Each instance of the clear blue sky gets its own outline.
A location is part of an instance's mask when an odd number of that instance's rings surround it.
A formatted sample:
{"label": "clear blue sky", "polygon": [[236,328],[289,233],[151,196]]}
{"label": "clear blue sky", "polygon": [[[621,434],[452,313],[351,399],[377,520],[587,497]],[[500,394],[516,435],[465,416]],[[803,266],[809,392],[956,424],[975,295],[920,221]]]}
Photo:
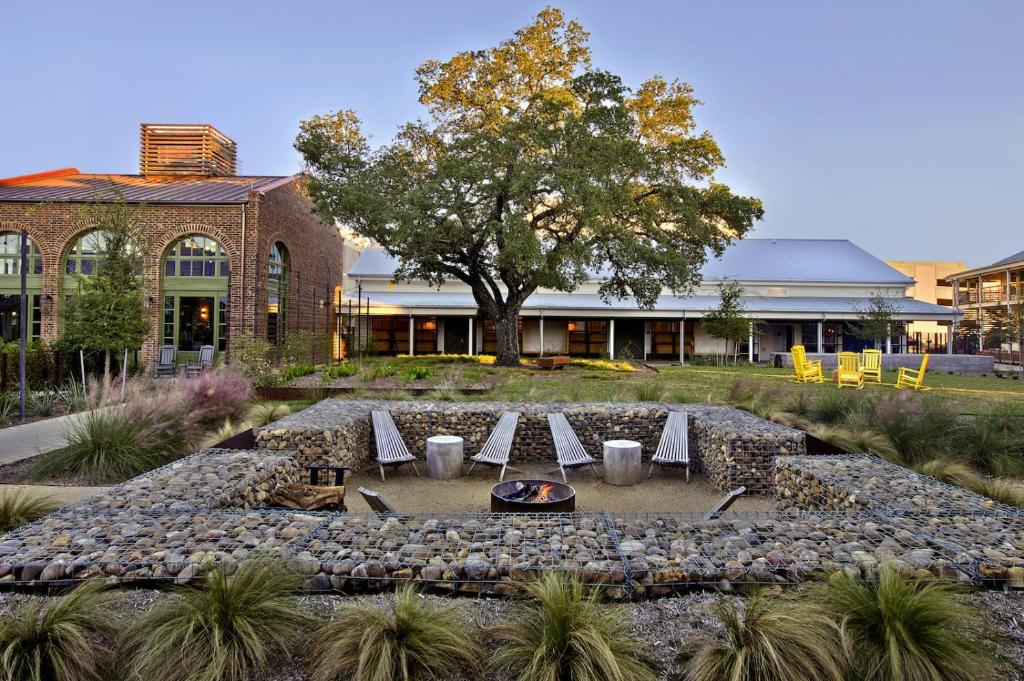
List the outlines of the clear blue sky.
{"label": "clear blue sky", "polygon": [[[590,30],[595,66],[618,73],[634,86],[653,73],[689,81],[705,104],[697,120],[718,139],[730,164],[720,177],[737,190],[763,198],[767,213],[755,236],[850,238],[884,259],[963,259],[971,265],[984,264],[1024,248],[1024,42],[1024,3],[987,1],[703,2],[564,2],[556,4]],[[461,50],[489,47],[530,21],[544,2],[264,2],[112,2],[4,2],[0,22],[0,177],[74,165],[86,172],[136,172],[139,122],[211,122],[238,141],[242,173],[288,175],[300,167],[291,145],[299,119],[338,108],[356,108],[376,141],[387,141],[398,124],[420,114],[412,70],[427,58],[446,58]]]}

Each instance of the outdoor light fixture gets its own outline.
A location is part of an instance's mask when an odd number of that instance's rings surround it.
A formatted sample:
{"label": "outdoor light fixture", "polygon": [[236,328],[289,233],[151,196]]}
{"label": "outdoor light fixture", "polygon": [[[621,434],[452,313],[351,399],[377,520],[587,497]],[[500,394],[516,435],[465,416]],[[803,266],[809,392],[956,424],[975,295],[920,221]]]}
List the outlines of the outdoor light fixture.
{"label": "outdoor light fixture", "polygon": [[426,330],[431,331],[435,330],[436,326],[436,322],[432,320],[426,320],[423,324],[423,329]]}
{"label": "outdoor light fixture", "polygon": [[570,332],[574,332],[577,330],[577,326],[576,322],[569,322],[567,326],[567,330]]}
{"label": "outdoor light fixture", "polygon": [[200,320],[205,322],[209,320],[210,312],[209,306],[204,304],[205,305],[200,306],[199,311]]}

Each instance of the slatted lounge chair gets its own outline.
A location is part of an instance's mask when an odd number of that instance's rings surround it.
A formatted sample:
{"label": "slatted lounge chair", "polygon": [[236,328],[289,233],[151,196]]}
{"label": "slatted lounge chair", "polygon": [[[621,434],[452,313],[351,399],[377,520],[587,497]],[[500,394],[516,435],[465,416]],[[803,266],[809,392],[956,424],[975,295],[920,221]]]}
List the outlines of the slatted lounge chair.
{"label": "slatted lounge chair", "polygon": [[389,412],[385,410],[376,410],[371,412],[377,452],[377,458],[382,482],[385,481],[384,466],[399,466],[405,463],[411,463],[417,476],[421,475],[415,465],[415,458],[408,450]]}
{"label": "slatted lounge chair", "polygon": [[667,465],[682,465],[686,467],[686,481],[689,482],[690,477],[688,439],[688,416],[686,412],[678,411],[670,411],[655,453],[652,457],[648,478],[652,476],[655,463],[663,467]]}
{"label": "slatted lounge chair", "polygon": [[882,363],[882,355],[881,351],[873,349],[864,349],[861,354],[861,368],[865,381],[870,380],[877,383],[881,383]]}
{"label": "slatted lounge chair", "polygon": [[379,493],[372,491],[360,486],[357,489],[360,494],[373,511],[380,515],[387,516],[397,516],[398,512],[385,501],[383,497]]}
{"label": "slatted lounge chair", "polygon": [[896,387],[901,388],[908,387],[917,390],[923,389],[923,385],[929,357],[928,353],[924,355],[919,369],[913,369],[901,367],[898,372]]}
{"label": "slatted lounge chair", "polygon": [[597,472],[594,466],[595,459],[588,455],[563,414],[559,413],[549,413],[547,416],[556,452],[556,456],[559,466],[563,482],[567,483],[565,469],[581,466],[589,465],[597,477]]}
{"label": "slatted lounge chair", "polygon": [[862,389],[864,386],[864,375],[861,369],[859,357],[857,353],[851,352],[840,352],[838,356],[837,382],[839,388],[846,386]]}
{"label": "slatted lounge chair", "polygon": [[158,358],[154,365],[154,377],[169,376],[174,377],[176,370],[176,347],[173,345],[160,345]]}
{"label": "slatted lounge chair", "polygon": [[741,486],[726,494],[713,509],[704,516],[704,520],[712,520],[717,518],[725,512],[732,506],[736,499],[746,492],[745,486]]}
{"label": "slatted lounge chair", "polygon": [[499,419],[480,452],[471,458],[473,462],[468,470],[467,475],[471,474],[474,466],[478,463],[493,466],[501,466],[498,482],[502,482],[510,456],[511,447],[520,414],[516,412],[504,412]]}

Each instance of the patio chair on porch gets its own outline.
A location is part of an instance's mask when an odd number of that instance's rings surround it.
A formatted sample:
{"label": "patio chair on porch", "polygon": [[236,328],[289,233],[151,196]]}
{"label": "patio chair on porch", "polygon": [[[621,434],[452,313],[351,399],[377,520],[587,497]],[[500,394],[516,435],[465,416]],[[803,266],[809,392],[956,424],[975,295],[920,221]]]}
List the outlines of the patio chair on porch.
{"label": "patio chair on porch", "polygon": [[167,376],[172,377],[176,374],[176,347],[173,345],[162,345],[159,350],[158,357],[154,365],[154,369],[153,373],[155,377]]}
{"label": "patio chair on porch", "polygon": [[862,389],[864,385],[864,375],[861,369],[860,359],[857,353],[851,352],[840,352],[838,356],[837,383],[839,388],[846,386]]}
{"label": "patio chair on porch", "polygon": [[815,382],[819,383],[823,382],[822,360],[808,361],[804,345],[793,345],[791,350],[796,378],[797,382]]}
{"label": "patio chair on porch", "polygon": [[186,376],[198,376],[204,371],[212,367],[213,363],[214,349],[213,345],[202,345],[200,351],[198,361],[194,363],[190,362],[186,363],[184,371]]}
{"label": "patio chair on porch", "polygon": [[864,349],[861,354],[861,368],[865,381],[870,380],[881,384],[882,362],[882,354],[880,350],[872,349]]}
{"label": "patio chair on porch", "polygon": [[897,388],[909,387],[915,390],[922,390],[929,357],[929,354],[924,354],[919,369],[913,369],[902,367],[899,370],[896,385]]}

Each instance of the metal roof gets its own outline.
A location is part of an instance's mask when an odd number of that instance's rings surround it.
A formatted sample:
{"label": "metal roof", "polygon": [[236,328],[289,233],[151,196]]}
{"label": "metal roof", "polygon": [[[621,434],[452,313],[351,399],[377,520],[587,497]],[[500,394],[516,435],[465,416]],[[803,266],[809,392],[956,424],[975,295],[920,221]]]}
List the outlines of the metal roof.
{"label": "metal roof", "polygon": [[[858,297],[789,297],[743,296],[747,313],[755,315],[767,313],[832,314],[854,314],[868,305],[869,299]],[[461,293],[437,291],[423,292],[401,291],[369,292],[363,291],[363,302],[369,299],[371,307],[436,308],[475,310],[477,306],[471,293]],[[605,301],[595,294],[535,293],[529,297],[523,306],[523,310],[603,310],[611,311],[639,310],[632,299]],[[707,312],[721,304],[718,296],[696,296],[688,297],[661,295],[651,312]],[[909,298],[893,299],[899,313],[910,315],[929,315],[935,318],[953,318],[957,313],[954,309]]]}
{"label": "metal roof", "polygon": [[258,191],[290,178],[286,176],[230,176],[178,177],[80,173],[73,168],[0,180],[0,202],[67,202],[80,203],[110,201],[120,194],[128,203],[177,204],[239,204],[247,202],[249,191]]}
{"label": "metal roof", "polygon": [[992,263],[993,266],[1005,265],[1024,261],[1024,251],[1020,251],[1020,252]]}
{"label": "metal roof", "polygon": [[[741,239],[728,246],[721,258],[709,260],[700,271],[704,281],[719,281],[727,279],[749,282],[826,282],[872,284],[912,285],[914,280],[847,240],[801,239]],[[373,278],[392,277],[398,263],[381,248],[371,247],[364,250],[349,271],[349,276]],[[595,274],[594,279],[601,279],[601,274]]]}

